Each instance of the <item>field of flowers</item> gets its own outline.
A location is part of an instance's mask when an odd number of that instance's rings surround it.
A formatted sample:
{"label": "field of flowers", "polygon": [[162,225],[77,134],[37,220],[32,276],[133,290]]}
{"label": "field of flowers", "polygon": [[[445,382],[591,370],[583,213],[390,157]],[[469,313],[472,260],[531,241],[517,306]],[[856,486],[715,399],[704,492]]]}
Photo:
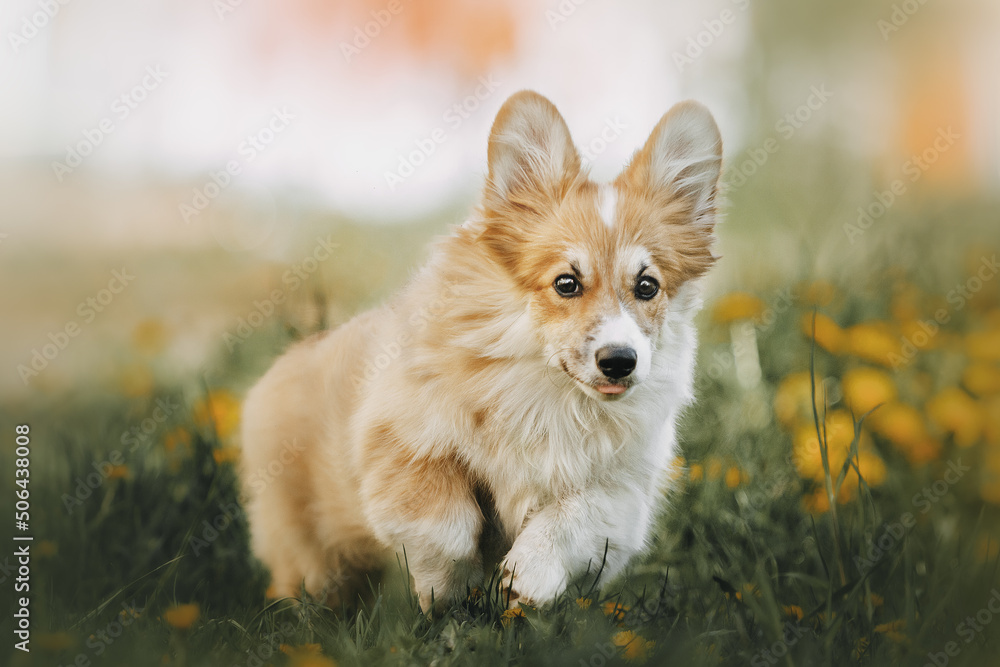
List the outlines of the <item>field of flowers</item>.
{"label": "field of flowers", "polygon": [[[732,290],[710,299],[699,321],[702,337],[697,405],[685,417],[675,483],[649,553],[618,581],[571,589],[552,609],[504,611],[493,590],[471,590],[467,601],[441,618],[424,618],[409,594],[404,567],[392,564],[356,609],[328,610],[310,600],[270,600],[266,573],[251,559],[236,481],[241,394],[284,345],[312,331],[289,305],[231,349],[221,346],[212,370],[186,384],[161,383],[151,370],[170,341],[172,327],[154,318],[136,325],[118,386],[9,409],[34,425],[36,452],[33,497],[36,526],[32,653],[13,655],[12,665],[210,665],[533,664],[600,665],[620,663],[752,665],[801,664],[985,664],[996,655],[1000,623],[990,623],[1000,607],[998,509],[1000,502],[1000,285],[993,250],[976,245],[954,273],[934,274],[888,266],[855,283],[810,280],[767,291]],[[281,475],[278,465],[255,475]]]}

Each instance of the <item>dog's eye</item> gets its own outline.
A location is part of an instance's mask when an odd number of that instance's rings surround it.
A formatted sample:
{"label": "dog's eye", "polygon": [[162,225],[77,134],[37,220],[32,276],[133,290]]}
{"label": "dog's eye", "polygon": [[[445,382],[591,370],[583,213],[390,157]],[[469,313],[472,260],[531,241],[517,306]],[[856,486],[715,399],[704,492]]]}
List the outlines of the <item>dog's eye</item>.
{"label": "dog's eye", "polygon": [[582,291],[582,287],[579,281],[574,277],[567,274],[563,274],[556,278],[553,284],[554,289],[563,297],[570,297],[578,295]]}
{"label": "dog's eye", "polygon": [[635,295],[638,299],[645,300],[651,299],[659,292],[659,284],[654,278],[647,276],[642,276],[638,281],[635,288]]}

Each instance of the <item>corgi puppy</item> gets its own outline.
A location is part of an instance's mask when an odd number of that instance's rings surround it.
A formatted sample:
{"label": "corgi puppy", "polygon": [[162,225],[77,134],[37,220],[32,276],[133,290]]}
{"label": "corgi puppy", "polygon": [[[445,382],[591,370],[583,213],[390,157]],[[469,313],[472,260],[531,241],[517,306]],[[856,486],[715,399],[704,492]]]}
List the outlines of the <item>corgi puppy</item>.
{"label": "corgi puppy", "polygon": [[[480,205],[467,221],[437,243],[426,266],[389,303],[290,348],[248,394],[242,411],[243,479],[254,552],[271,571],[274,594],[296,597],[303,588],[336,604],[365,586],[365,575],[381,567],[393,552],[403,555],[423,610],[448,604],[484,580],[484,568],[501,565],[500,590],[509,604],[545,605],[581,575],[615,577],[646,544],[675,458],[677,419],[693,398],[696,333],[692,320],[701,305],[699,282],[716,260],[711,251],[723,143],[710,111],[696,102],[680,102],[661,118],[648,140],[613,183],[589,181],[564,119],[548,99],[524,90],[503,103],[488,138],[488,174]],[[281,470],[264,479],[249,472]]]}

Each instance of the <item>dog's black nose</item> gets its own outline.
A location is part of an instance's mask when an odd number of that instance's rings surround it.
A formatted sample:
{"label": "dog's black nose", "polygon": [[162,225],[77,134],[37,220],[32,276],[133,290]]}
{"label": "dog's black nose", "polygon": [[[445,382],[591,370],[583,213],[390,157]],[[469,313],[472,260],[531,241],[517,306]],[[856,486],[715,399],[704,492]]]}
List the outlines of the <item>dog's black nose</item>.
{"label": "dog's black nose", "polygon": [[603,374],[610,379],[619,379],[628,376],[636,368],[637,356],[636,351],[629,347],[611,346],[606,346],[599,349],[596,353],[596,362]]}

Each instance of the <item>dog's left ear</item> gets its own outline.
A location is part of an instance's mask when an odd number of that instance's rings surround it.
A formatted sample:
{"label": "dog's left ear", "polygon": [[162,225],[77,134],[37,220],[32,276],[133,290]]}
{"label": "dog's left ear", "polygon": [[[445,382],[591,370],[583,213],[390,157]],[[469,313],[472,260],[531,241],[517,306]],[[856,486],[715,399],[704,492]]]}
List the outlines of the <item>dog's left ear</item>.
{"label": "dog's left ear", "polygon": [[574,146],[566,123],[554,105],[543,96],[528,89],[512,95],[501,108],[493,125],[489,139],[487,196],[509,201],[519,195],[543,194],[558,198],[564,185],[572,181],[580,172],[580,158]]}
{"label": "dog's left ear", "polygon": [[715,200],[721,168],[722,148],[721,134],[712,115],[704,105],[690,100],[676,105],[661,118],[644,147],[635,154],[631,162],[616,181],[620,186],[631,187],[657,198],[680,199],[688,206],[694,223],[710,226],[714,223]]}

